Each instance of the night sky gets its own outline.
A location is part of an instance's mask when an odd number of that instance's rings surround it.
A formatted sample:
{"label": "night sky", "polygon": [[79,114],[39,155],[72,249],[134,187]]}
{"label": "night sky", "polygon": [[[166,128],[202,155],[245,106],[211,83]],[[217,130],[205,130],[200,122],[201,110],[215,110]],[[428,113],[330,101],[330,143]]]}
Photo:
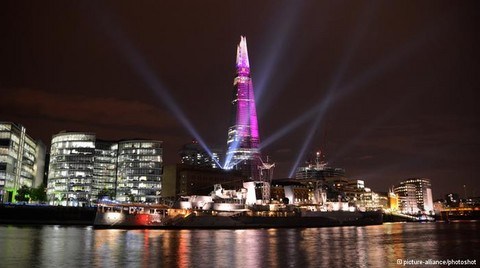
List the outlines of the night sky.
{"label": "night sky", "polygon": [[[331,166],[346,168],[348,177],[362,179],[375,191],[387,191],[390,186],[410,177],[430,177],[435,199],[449,192],[464,194],[464,184],[468,195],[480,195],[478,177],[480,173],[479,88],[480,74],[478,1],[209,1],[173,1],[167,4],[160,1],[117,1],[97,3],[93,1],[3,1],[0,5],[0,121],[12,121],[24,125],[31,136],[49,145],[52,135],[63,130],[93,132],[101,139],[149,138],[164,141],[165,163],[179,162],[177,153],[181,145],[191,141],[194,136],[185,125],[190,123],[210,148],[225,150],[231,110],[236,47],[242,34],[246,36],[259,117],[260,139],[266,141],[262,153],[276,163],[275,178],[287,177],[302,148],[307,148],[300,159],[302,165],[308,155],[320,149]],[[311,142],[304,145],[310,134]]]}

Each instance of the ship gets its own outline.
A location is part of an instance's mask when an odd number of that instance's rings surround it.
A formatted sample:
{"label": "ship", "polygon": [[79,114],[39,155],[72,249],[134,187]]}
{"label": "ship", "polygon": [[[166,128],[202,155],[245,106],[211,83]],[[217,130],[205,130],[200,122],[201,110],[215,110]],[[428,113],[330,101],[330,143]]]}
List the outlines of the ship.
{"label": "ship", "polygon": [[219,185],[215,185],[212,194],[208,196],[183,196],[171,206],[133,203],[115,203],[115,202],[99,204],[94,223],[94,228],[144,228],[167,229],[234,229],[257,228],[298,228],[321,227],[379,225],[383,223],[383,213],[379,211],[361,211],[346,204],[314,204],[298,205],[268,202],[262,202],[248,203],[248,190],[244,188],[237,191],[224,189]]}
{"label": "ship", "polygon": [[122,203],[114,201],[103,201],[98,204],[93,224],[94,228],[102,229],[117,228],[133,229],[144,228],[163,228],[167,213],[170,206],[159,204],[131,203]]}

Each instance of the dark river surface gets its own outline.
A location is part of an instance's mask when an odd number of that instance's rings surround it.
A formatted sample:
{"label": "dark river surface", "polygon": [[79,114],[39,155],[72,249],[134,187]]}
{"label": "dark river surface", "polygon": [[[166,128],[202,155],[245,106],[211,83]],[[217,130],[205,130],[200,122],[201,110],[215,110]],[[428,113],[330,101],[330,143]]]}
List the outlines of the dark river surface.
{"label": "dark river surface", "polygon": [[[363,227],[341,227],[294,229],[199,230],[96,230],[91,227],[51,226],[26,226],[0,225],[0,267],[193,267],[404,267],[438,267],[442,265],[430,265],[435,261],[474,261],[478,264],[469,267],[480,266],[480,237],[479,232],[480,222],[438,223],[395,223]],[[430,264],[417,264],[420,260]]]}

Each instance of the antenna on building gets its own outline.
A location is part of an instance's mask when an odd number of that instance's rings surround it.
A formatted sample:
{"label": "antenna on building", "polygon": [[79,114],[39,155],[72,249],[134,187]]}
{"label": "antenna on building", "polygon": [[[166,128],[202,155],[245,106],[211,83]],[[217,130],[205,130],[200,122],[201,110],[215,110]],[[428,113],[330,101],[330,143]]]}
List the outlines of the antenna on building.
{"label": "antenna on building", "polygon": [[318,168],[320,164],[320,161],[321,151],[317,151],[316,154],[316,160],[315,164],[316,162],[316,167]]}

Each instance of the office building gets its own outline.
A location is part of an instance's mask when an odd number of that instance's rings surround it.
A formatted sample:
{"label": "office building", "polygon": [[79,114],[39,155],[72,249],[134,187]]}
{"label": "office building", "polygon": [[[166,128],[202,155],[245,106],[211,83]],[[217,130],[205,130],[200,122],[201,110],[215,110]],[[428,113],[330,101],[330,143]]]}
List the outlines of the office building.
{"label": "office building", "polygon": [[157,202],[161,195],[162,161],[163,152],[161,141],[141,140],[106,141],[96,139],[96,135],[92,133],[72,132],[62,132],[53,136],[51,145],[48,178],[47,194],[50,204],[72,206],[88,205],[97,202],[100,193],[114,196],[116,200],[123,201],[148,202]]}
{"label": "office building", "polygon": [[394,192],[398,197],[399,202],[398,204],[399,208],[403,213],[412,214],[416,214],[421,212],[428,213],[433,213],[433,199],[432,194],[431,183],[429,179],[423,178],[413,178],[402,181],[394,188]]}
{"label": "office building", "polygon": [[94,165],[92,187],[92,195],[97,197],[100,192],[104,194],[109,193],[115,195],[116,190],[117,168],[118,144],[117,142],[110,141],[96,140],[95,145]]}
{"label": "office building", "polygon": [[162,173],[163,161],[162,157],[163,153],[162,145],[162,141],[142,140],[127,140],[118,142],[117,186],[116,199],[120,201],[145,202],[157,202],[161,196],[162,192]]}
{"label": "office building", "polygon": [[0,203],[7,202],[15,202],[15,197],[17,190],[23,186],[32,187],[37,187],[42,184],[45,161],[45,145],[40,141],[36,141],[27,134],[24,126],[10,122],[0,122]]}
{"label": "office building", "polygon": [[48,175],[47,195],[48,199],[51,203],[71,206],[75,206],[87,204],[96,198],[92,192],[94,177],[95,139],[95,134],[91,133],[71,132],[62,132],[52,137],[50,152],[49,174]]}

